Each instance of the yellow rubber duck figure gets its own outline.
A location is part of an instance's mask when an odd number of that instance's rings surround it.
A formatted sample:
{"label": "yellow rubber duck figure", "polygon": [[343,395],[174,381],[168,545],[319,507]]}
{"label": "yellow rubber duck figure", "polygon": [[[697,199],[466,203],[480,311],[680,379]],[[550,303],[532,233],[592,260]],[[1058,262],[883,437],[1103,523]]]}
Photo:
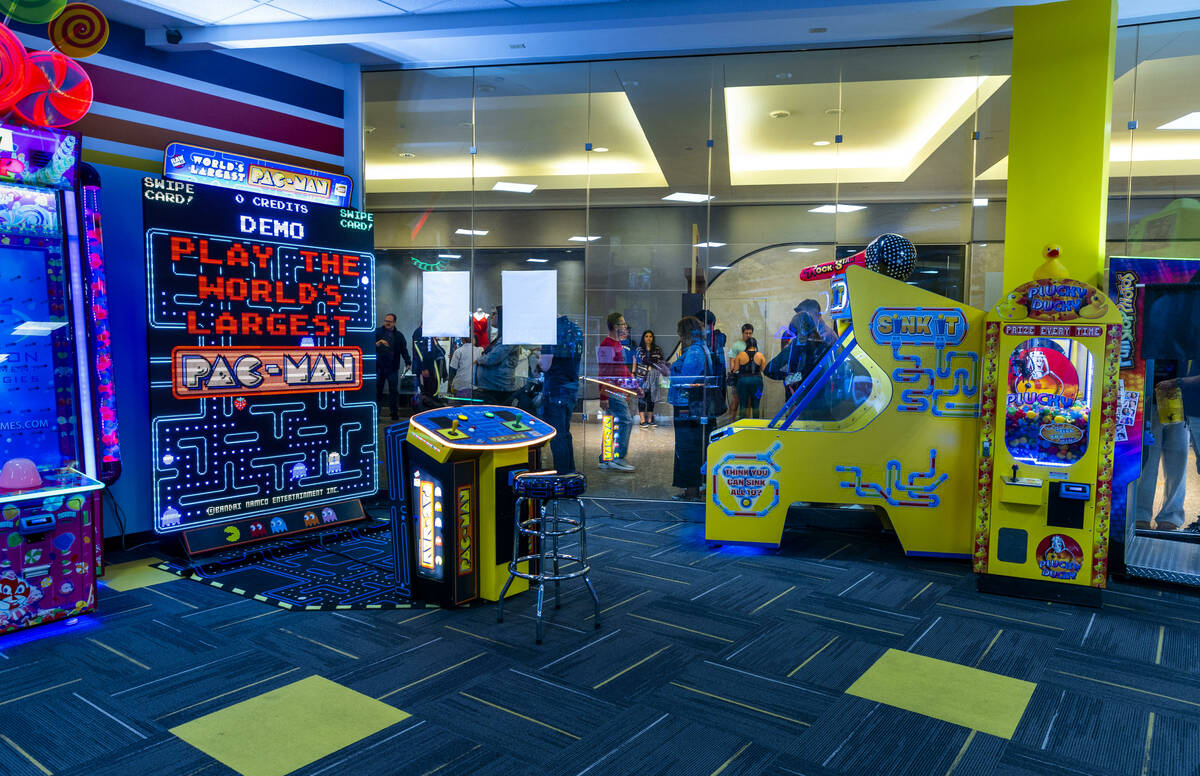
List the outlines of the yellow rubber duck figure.
{"label": "yellow rubber duck figure", "polygon": [[1107,301],[1102,293],[1097,291],[1092,293],[1088,299],[1088,304],[1084,305],[1079,311],[1079,317],[1087,319],[1094,319],[1102,317],[1105,313],[1107,309]]}
{"label": "yellow rubber duck figure", "polygon": [[1047,280],[1056,280],[1068,278],[1069,274],[1068,270],[1058,259],[1062,249],[1057,245],[1046,245],[1042,251],[1045,262],[1033,272],[1033,278],[1038,281]]}
{"label": "yellow rubber duck figure", "polygon": [[1015,292],[1009,294],[1006,298],[996,305],[995,312],[1003,318],[1013,320],[1020,320],[1028,316],[1028,311],[1027,307],[1019,302],[1022,294]]}

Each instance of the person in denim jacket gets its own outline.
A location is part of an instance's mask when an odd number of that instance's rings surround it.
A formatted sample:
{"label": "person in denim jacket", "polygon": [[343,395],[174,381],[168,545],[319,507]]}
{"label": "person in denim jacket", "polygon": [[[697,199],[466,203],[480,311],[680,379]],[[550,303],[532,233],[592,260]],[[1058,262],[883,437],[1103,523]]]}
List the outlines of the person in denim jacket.
{"label": "person in denim jacket", "polygon": [[704,459],[704,426],[713,420],[707,416],[706,389],[713,390],[712,356],[704,341],[704,326],[697,318],[689,316],[678,321],[677,330],[680,341],[679,354],[671,365],[670,386],[667,399],[674,409],[675,452],[673,474],[673,486],[685,489],[678,499],[693,501],[698,500],[703,477],[701,469]]}
{"label": "person in denim jacket", "polygon": [[[519,386],[516,380],[516,370],[519,357],[519,347],[501,344],[500,335],[496,335],[475,362],[474,384],[476,398],[487,404],[502,405],[512,405],[513,395]],[[493,318],[498,330],[502,331],[500,327],[502,308],[497,305]]]}

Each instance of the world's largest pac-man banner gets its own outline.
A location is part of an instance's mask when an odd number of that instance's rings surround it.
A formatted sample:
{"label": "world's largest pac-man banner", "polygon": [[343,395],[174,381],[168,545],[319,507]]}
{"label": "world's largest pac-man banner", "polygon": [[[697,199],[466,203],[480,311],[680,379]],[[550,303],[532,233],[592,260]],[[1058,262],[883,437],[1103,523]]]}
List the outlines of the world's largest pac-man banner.
{"label": "world's largest pac-man banner", "polygon": [[355,498],[376,492],[376,410],[370,392],[362,392],[364,373],[374,375],[373,231],[368,213],[183,182],[146,178],[142,185],[148,279],[148,339],[154,511],[157,531],[171,532],[257,515],[272,515]]}

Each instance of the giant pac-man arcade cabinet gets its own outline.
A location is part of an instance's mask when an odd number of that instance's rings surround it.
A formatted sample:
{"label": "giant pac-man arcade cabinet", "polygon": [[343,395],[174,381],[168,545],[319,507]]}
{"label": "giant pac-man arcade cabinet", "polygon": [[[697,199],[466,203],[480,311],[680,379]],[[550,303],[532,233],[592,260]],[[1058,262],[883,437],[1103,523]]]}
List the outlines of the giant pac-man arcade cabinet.
{"label": "giant pac-man arcade cabinet", "polygon": [[916,256],[912,244],[897,235],[884,235],[865,251],[865,263],[880,271],[844,262],[831,268],[832,312],[839,338],[772,420],[741,420],[714,432],[708,451],[708,497],[706,507],[706,539],[777,546],[781,541],[788,505],[800,501],[874,506],[895,531],[907,554],[969,558],[971,553],[970,516],[974,501],[974,477],[967,460],[977,438],[983,311],[904,283]]}
{"label": "giant pac-man arcade cabinet", "polygon": [[1050,277],[1022,284],[997,304],[985,323],[982,417],[978,457],[979,495],[975,527],[974,562],[981,590],[1099,605],[1101,588],[1106,585],[1117,393],[1117,373],[1121,334],[1120,312],[1100,290],[1075,280]]}

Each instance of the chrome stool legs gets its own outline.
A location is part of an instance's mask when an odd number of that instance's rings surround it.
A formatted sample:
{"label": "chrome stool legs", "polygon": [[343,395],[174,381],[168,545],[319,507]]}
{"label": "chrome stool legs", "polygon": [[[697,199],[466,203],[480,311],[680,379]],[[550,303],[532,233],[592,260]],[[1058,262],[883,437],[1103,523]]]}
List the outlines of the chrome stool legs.
{"label": "chrome stool legs", "polygon": [[[527,579],[537,590],[536,617],[536,643],[541,644],[543,640],[543,624],[546,583],[554,582],[555,609],[561,608],[561,581],[582,577],[594,603],[595,629],[600,628],[600,609],[599,600],[589,575],[590,569],[587,551],[585,508],[581,499],[574,499],[578,509],[577,517],[564,517],[559,514],[559,503],[565,499],[536,499],[539,503],[537,516],[526,520],[521,520],[527,497],[518,497],[515,502],[513,555],[509,565],[509,577],[500,593],[497,622],[503,622],[504,599],[514,579],[519,578]],[[580,551],[578,555],[561,552],[559,538],[579,534]],[[522,536],[528,536],[537,543],[537,551],[524,555],[520,555],[520,541]],[[529,572],[520,571],[520,563],[531,563]]]}

